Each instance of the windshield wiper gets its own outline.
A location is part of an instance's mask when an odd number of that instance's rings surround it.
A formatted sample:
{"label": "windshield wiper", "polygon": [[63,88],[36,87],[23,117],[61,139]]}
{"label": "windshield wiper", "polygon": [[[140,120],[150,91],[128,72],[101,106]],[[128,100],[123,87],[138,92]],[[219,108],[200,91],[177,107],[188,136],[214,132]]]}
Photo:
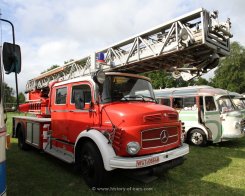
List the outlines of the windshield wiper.
{"label": "windshield wiper", "polygon": [[157,103],[157,100],[155,98],[148,96],[144,96],[144,98],[148,98],[152,100],[156,103]]}
{"label": "windshield wiper", "polygon": [[127,101],[131,98],[141,98],[143,102],[144,100],[144,102],[147,101],[145,98],[150,99],[156,103],[157,103],[156,99],[153,98],[153,97],[141,95],[136,95],[132,96],[128,96],[121,98]]}
{"label": "windshield wiper", "polygon": [[131,98],[133,99],[134,98],[140,98],[144,101],[145,101],[144,96],[140,95],[137,95],[133,96],[128,96],[121,98],[127,101]]}

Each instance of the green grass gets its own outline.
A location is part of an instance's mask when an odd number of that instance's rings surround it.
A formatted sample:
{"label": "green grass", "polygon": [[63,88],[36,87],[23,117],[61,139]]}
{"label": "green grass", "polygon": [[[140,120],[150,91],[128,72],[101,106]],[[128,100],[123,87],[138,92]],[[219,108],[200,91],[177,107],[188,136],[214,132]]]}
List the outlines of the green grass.
{"label": "green grass", "polygon": [[[125,176],[118,172],[114,172],[111,178],[110,192],[95,192],[90,190],[86,185],[80,174],[75,172],[72,166],[65,163],[37,150],[22,151],[17,148],[17,139],[11,139],[11,146],[7,153],[7,179],[8,195],[46,195],[104,195],[108,194],[117,195],[132,195],[136,194],[145,195],[245,195],[245,137],[237,140],[225,142],[203,148],[191,146],[189,154],[184,164],[169,171],[158,179],[148,184],[144,184]],[[8,118],[8,132],[11,132],[11,120]],[[129,190],[121,191],[111,191],[119,188],[124,188]],[[7,117],[11,118],[12,114]],[[144,191],[144,188],[149,189]]]}

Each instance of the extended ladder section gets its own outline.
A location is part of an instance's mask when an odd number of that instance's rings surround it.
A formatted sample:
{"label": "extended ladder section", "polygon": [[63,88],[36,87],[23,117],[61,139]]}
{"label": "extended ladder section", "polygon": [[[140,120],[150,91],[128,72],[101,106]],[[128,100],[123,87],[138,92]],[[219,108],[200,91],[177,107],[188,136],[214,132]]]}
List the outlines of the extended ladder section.
{"label": "extended ladder section", "polygon": [[[46,88],[51,81],[65,80],[80,76],[91,74],[97,70],[102,69],[108,71],[116,71],[134,73],[141,73],[163,69],[172,73],[175,78],[181,77],[186,80],[201,74],[205,73],[218,65],[219,58],[228,55],[230,51],[230,39],[232,35],[230,32],[231,24],[230,19],[223,23],[218,21],[218,12],[215,11],[211,13],[202,8],[161,25],[125,40],[104,49],[96,52],[92,55],[76,61],[71,62],[61,67],[45,73],[36,78],[28,81],[26,88],[27,92],[37,89]],[[101,57],[104,57],[103,62],[98,62],[98,57],[101,61]]]}

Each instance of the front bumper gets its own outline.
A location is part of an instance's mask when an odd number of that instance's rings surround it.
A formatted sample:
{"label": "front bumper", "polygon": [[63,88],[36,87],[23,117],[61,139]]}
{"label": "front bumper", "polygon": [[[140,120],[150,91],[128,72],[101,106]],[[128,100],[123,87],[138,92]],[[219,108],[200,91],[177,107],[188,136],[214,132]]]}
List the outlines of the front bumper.
{"label": "front bumper", "polygon": [[187,154],[189,153],[189,145],[184,143],[182,146],[172,150],[160,153],[143,156],[137,157],[113,157],[110,161],[110,165],[112,168],[131,169],[135,169],[147,167],[155,165],[162,163],[182,157]]}

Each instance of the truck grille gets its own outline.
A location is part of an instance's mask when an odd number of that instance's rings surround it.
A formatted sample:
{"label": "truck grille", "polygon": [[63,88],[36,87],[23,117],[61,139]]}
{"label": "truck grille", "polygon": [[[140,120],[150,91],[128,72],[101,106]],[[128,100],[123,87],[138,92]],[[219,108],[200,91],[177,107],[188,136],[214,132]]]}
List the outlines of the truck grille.
{"label": "truck grille", "polygon": [[154,148],[159,147],[166,146],[179,142],[178,129],[177,127],[163,127],[161,128],[146,130],[141,132],[141,137],[142,145],[141,145],[143,149],[150,148]]}

